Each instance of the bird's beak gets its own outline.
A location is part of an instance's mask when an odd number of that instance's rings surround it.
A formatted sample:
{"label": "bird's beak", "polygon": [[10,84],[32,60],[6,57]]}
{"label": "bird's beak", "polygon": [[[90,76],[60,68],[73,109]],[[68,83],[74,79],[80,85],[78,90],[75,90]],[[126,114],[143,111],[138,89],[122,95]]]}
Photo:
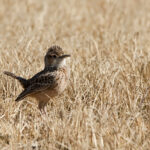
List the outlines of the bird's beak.
{"label": "bird's beak", "polygon": [[71,56],[67,54],[66,54],[59,57],[60,58],[66,58]]}

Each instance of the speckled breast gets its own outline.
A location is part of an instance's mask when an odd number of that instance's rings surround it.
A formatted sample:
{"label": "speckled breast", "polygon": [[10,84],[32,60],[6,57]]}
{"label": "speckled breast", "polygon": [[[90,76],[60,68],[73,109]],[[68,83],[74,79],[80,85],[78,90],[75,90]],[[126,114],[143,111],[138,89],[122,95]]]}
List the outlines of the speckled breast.
{"label": "speckled breast", "polygon": [[61,68],[58,72],[57,86],[56,86],[55,90],[56,90],[58,94],[62,93],[66,88],[68,84],[70,76],[70,72],[68,68]]}

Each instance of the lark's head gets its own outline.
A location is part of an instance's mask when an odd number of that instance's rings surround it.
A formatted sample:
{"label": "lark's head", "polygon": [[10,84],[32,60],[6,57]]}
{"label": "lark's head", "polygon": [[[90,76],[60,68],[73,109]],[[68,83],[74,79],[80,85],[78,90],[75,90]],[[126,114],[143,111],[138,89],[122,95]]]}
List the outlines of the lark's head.
{"label": "lark's head", "polygon": [[48,66],[55,67],[59,67],[57,68],[62,67],[66,65],[66,58],[71,56],[69,55],[64,54],[64,53],[61,47],[57,46],[53,46],[49,48],[45,56],[45,60],[44,58],[45,63],[45,67],[50,67]]}

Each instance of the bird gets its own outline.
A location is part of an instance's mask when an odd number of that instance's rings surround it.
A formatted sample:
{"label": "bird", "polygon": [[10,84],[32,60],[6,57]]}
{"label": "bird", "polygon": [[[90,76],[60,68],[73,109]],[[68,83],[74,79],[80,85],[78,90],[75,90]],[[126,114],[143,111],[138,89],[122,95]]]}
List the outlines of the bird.
{"label": "bird", "polygon": [[18,76],[10,72],[6,71],[4,71],[4,74],[18,80],[22,86],[24,90],[21,92],[15,100],[17,102],[22,100],[27,97],[31,97],[36,99],[38,103],[38,108],[42,111],[50,99],[59,95],[67,88],[70,78],[70,69],[67,64],[66,59],[67,58],[71,56],[68,54],[64,54],[64,52],[60,46],[55,45],[53,46],[52,46],[48,49],[46,54],[44,58],[44,69],[36,74],[32,77],[28,79]]}

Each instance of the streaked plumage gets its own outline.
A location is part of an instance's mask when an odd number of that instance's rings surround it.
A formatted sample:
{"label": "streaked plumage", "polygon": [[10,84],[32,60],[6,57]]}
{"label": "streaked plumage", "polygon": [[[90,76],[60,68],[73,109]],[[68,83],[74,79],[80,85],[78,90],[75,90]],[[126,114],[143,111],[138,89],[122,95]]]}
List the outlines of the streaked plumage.
{"label": "streaked plumage", "polygon": [[8,72],[4,72],[4,74],[5,74],[12,77],[16,79],[20,82],[24,89],[19,95],[16,99],[16,101],[19,101],[23,99],[28,96],[36,98],[39,104],[39,108],[42,109],[47,103],[50,99],[51,98],[57,95],[58,95],[64,91],[68,84],[69,78],[69,70],[67,66],[64,62],[66,57],[68,57],[71,55],[64,55],[63,51],[62,50],[59,46],[53,46],[49,48],[44,58],[45,66],[44,70],[38,73],[28,80],[21,77],[17,76],[12,73]]}

